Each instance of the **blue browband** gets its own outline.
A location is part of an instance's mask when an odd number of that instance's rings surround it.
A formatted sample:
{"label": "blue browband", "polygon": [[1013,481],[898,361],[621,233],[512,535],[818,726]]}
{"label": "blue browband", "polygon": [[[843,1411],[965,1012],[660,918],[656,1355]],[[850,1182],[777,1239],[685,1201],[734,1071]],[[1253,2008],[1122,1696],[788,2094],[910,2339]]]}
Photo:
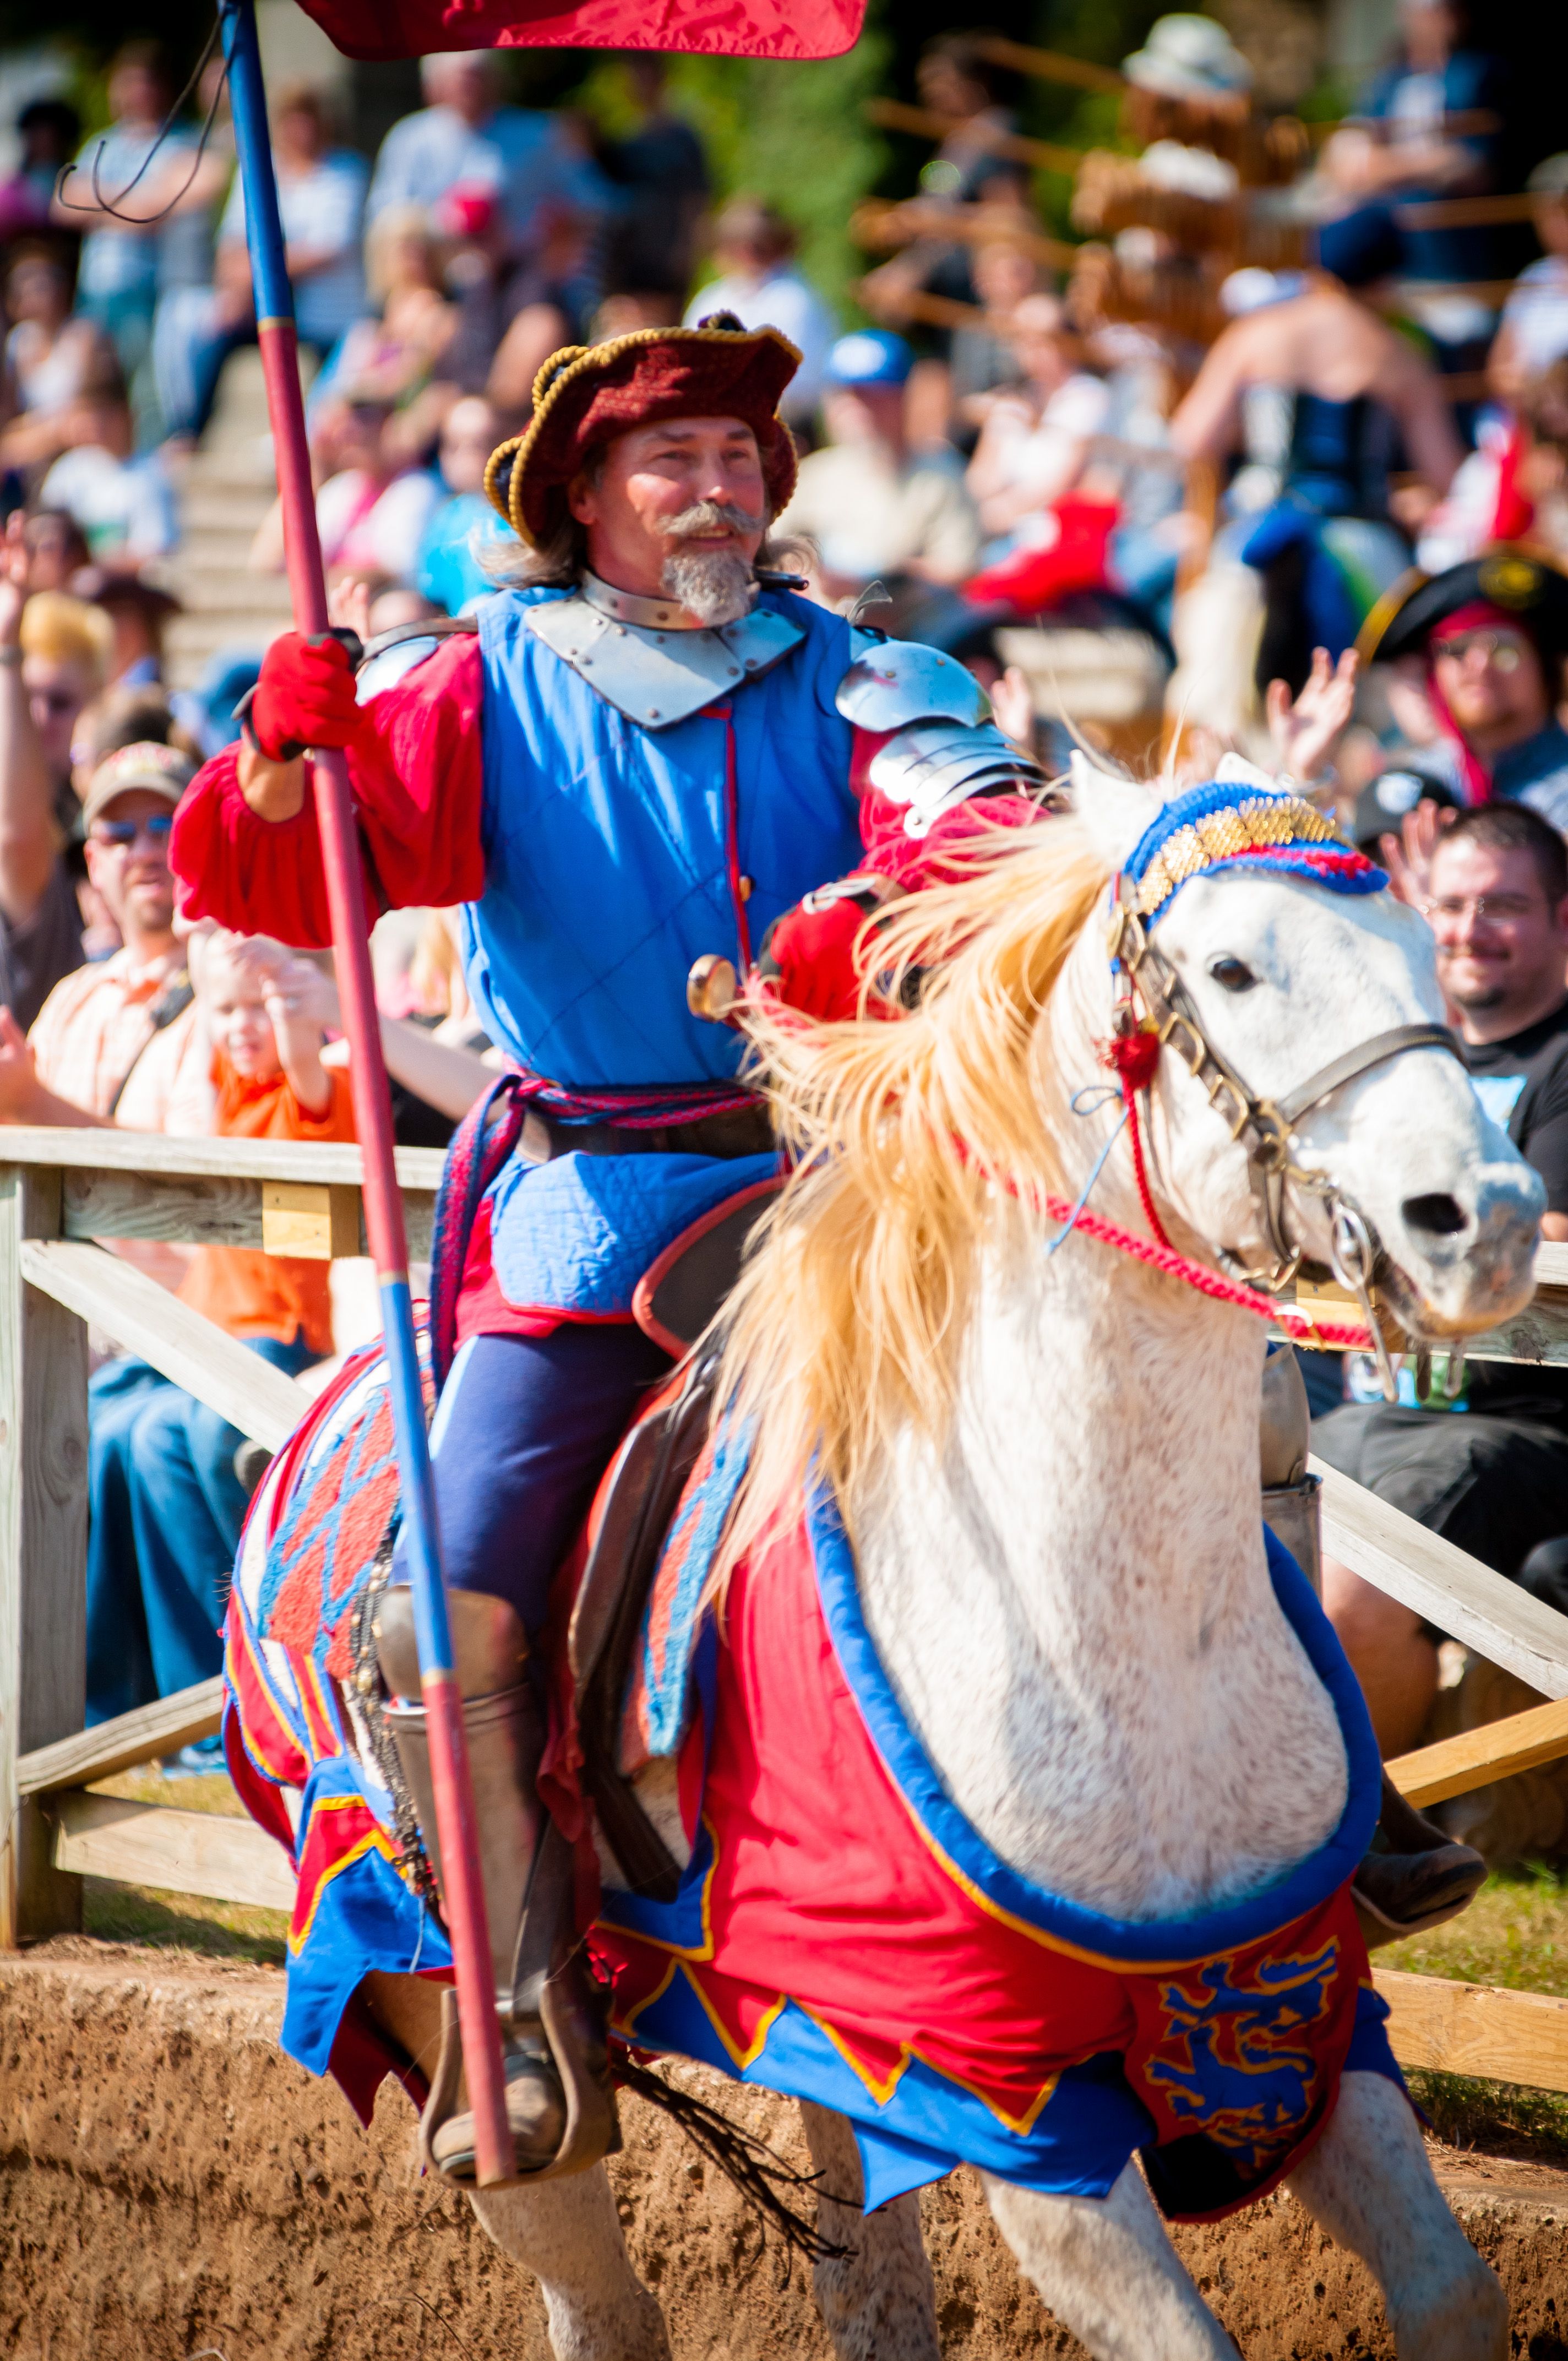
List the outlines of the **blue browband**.
{"label": "blue browband", "polygon": [[1194,877],[1223,865],[1299,873],[1340,893],[1373,894],[1387,887],[1388,875],[1349,843],[1333,822],[1290,791],[1270,792],[1248,782],[1217,781],[1194,786],[1164,806],[1127,861],[1124,873],[1133,885],[1132,906],[1146,927],[1163,913],[1182,885]]}

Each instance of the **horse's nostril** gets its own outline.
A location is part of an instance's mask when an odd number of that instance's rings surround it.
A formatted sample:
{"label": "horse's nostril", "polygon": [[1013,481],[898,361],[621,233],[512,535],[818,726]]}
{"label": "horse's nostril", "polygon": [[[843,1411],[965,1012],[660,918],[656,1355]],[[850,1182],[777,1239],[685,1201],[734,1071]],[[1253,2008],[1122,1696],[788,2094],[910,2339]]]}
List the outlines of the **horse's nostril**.
{"label": "horse's nostril", "polygon": [[1407,1198],[1400,1206],[1403,1217],[1409,1228],[1442,1236],[1451,1235],[1464,1229],[1467,1224],[1467,1216],[1455,1199],[1449,1193],[1431,1193]]}

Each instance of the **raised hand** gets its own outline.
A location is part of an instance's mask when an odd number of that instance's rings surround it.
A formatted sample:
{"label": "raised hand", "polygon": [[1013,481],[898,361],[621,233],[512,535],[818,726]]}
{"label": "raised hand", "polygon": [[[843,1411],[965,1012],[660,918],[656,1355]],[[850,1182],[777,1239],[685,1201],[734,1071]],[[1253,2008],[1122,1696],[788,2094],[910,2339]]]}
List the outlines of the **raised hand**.
{"label": "raised hand", "polygon": [[1315,648],[1309,679],[1293,703],[1287,682],[1277,679],[1269,683],[1266,699],[1266,717],[1274,749],[1281,765],[1304,784],[1315,781],[1329,766],[1353,715],[1359,661],[1354,649],[1345,651],[1333,667],[1324,648]]}
{"label": "raised hand", "polygon": [[1025,751],[1033,752],[1035,713],[1032,696],[1026,676],[1018,665],[1009,665],[989,691],[994,720],[1004,736]]}
{"label": "raised hand", "polygon": [[1403,816],[1398,833],[1386,833],[1379,840],[1379,852],[1396,896],[1423,910],[1430,897],[1431,864],[1441,833],[1459,817],[1453,808],[1441,807],[1430,799],[1422,799],[1413,809]]}
{"label": "raised hand", "polygon": [[28,595],[27,579],[30,558],[25,541],[25,519],[22,510],[12,511],[0,543],[0,647],[16,647],[18,643],[22,613]]}

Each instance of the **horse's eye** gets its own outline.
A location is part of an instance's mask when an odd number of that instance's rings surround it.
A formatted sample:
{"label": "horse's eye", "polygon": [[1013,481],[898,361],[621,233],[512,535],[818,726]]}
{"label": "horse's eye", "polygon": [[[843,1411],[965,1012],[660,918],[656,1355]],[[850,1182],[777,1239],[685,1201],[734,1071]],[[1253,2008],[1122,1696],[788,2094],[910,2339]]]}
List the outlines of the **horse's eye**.
{"label": "horse's eye", "polygon": [[1235,994],[1245,993],[1256,985],[1259,979],[1242,961],[1233,956],[1226,955],[1216,958],[1210,962],[1208,972],[1212,978],[1228,992]]}

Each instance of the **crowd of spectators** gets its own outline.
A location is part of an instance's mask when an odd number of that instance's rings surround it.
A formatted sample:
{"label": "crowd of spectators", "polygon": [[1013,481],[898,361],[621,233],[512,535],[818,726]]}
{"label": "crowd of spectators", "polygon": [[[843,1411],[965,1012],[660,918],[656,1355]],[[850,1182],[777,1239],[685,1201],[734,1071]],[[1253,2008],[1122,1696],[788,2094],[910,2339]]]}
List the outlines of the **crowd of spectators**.
{"label": "crowd of spectators", "polygon": [[[852,229],[881,258],[849,299],[813,281],[786,211],[742,190],[718,201],[708,160],[656,57],[626,60],[618,137],[578,112],[510,104],[491,54],[425,59],[422,104],[367,155],[350,145],[330,92],[301,82],[274,91],[271,130],[334,615],[365,637],[467,611],[492,590],[486,553],[505,532],[482,491],[488,455],[526,423],[537,369],[559,346],[724,312],[784,331],[803,357],[783,408],[803,456],[774,544],[818,599],[948,648],[988,684],[1002,725],[1057,768],[1073,732],[1179,780],[1206,775],[1227,745],[1291,770],[1428,913],[1478,1089],[1548,1179],[1550,1235],[1568,1235],[1568,737],[1559,718],[1568,629],[1568,155],[1529,170],[1532,261],[1483,199],[1512,194],[1508,78],[1453,0],[1403,0],[1398,53],[1328,138],[1257,108],[1249,61],[1210,17],[1166,16],[1128,60],[1120,145],[1082,159],[1069,250],[1037,210],[1013,85],[985,39],[956,33],[930,45],[918,76],[932,146],[915,196],[863,206]],[[220,71],[208,70],[192,123],[169,122],[174,78],[156,44],[135,41],[112,64],[106,127],[88,137],[63,99],[29,104],[0,202],[5,323],[0,465],[0,1119],[305,1139],[351,1136],[330,963],[269,942],[179,934],[166,855],[171,812],[196,763],[232,736],[261,645],[225,650],[196,693],[164,677],[183,470],[209,431],[225,366],[257,335],[244,211]],[[93,1716],[214,1670],[218,1601],[248,1481],[238,1434],[141,1364],[108,1359],[93,1378]],[[1321,1356],[1310,1371],[1325,1455],[1568,1612],[1568,1388],[1480,1376],[1385,1406],[1363,1369]],[[400,1139],[438,1146],[488,1080],[445,913],[385,921],[375,950]],[[134,1252],[245,1343],[296,1372],[334,1348],[324,1268],[226,1250]],[[1390,1745],[1409,1743],[1431,1706],[1432,1635],[1331,1565],[1328,1595]],[[1450,586],[1417,630],[1376,646],[1387,596],[1413,565]],[[1486,587],[1499,562],[1535,570],[1512,622]],[[248,553],[258,574],[284,567],[276,511]]]}

